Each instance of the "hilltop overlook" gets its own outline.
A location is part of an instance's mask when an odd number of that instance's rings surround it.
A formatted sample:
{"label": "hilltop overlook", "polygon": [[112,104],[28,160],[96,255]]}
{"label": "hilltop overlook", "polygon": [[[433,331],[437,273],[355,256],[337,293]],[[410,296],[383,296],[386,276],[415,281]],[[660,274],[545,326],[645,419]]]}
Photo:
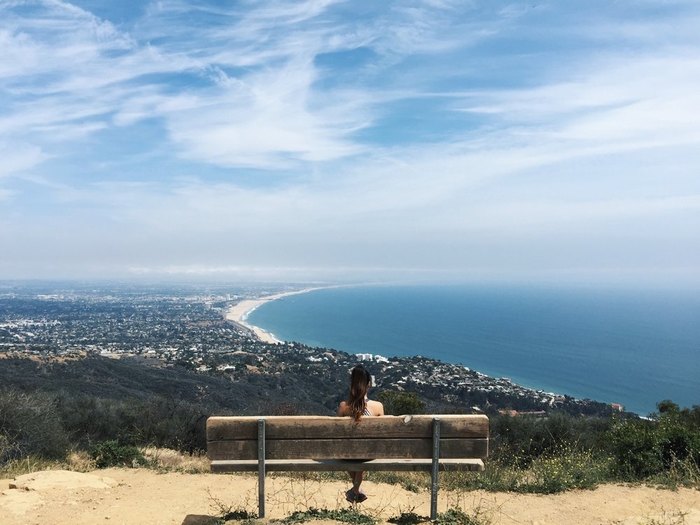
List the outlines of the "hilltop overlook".
{"label": "hilltop overlook", "polygon": [[[6,523],[20,523],[26,511],[40,518],[48,508],[61,507],[69,489],[45,468],[92,472],[106,486],[94,488],[88,476],[90,510],[62,509],[67,524],[107,518],[143,523],[182,522],[186,515],[222,517],[213,500],[244,509],[249,501],[210,494],[231,494],[231,485],[253,486],[249,476],[229,478],[200,473],[206,470],[204,424],[209,415],[256,415],[333,414],[346,389],[348,370],[361,359],[376,378],[373,395],[384,402],[388,413],[485,413],[490,416],[491,452],[484,474],[444,476],[449,503],[471,509],[485,508],[494,520],[467,523],[512,523],[513,513],[547,524],[564,516],[575,516],[576,523],[694,523],[699,505],[695,491],[690,490],[653,496],[677,514],[640,503],[649,499],[649,488],[616,488],[606,483],[633,482],[673,488],[698,486],[700,453],[700,407],[682,408],[670,401],[662,402],[649,421],[602,403],[524,388],[504,378],[491,378],[465,367],[428,358],[357,355],[290,342],[273,344],[261,342],[246,327],[226,320],[223,315],[232,303],[269,290],[218,289],[196,294],[190,289],[31,290],[14,288],[0,293],[0,477],[14,478],[0,494],[0,515]],[[427,489],[426,478],[374,475],[368,477],[379,507],[366,507],[381,522],[420,506]],[[281,518],[293,511],[309,512],[314,504],[337,509],[337,477],[329,477],[311,500],[295,486],[295,478],[272,478],[304,504],[276,503]],[[139,503],[144,484],[153,489],[167,484],[159,497]],[[186,509],[173,500],[183,489],[197,492]],[[530,494],[563,494],[533,504]],[[27,473],[28,492],[13,489]],[[630,502],[606,507],[609,497]],[[133,470],[94,470],[109,467],[139,467]],[[162,462],[173,454],[179,458],[174,465]],[[140,508],[144,515],[129,514],[129,507]],[[598,488],[579,495],[575,490]],[[679,516],[687,521],[668,521]]]}

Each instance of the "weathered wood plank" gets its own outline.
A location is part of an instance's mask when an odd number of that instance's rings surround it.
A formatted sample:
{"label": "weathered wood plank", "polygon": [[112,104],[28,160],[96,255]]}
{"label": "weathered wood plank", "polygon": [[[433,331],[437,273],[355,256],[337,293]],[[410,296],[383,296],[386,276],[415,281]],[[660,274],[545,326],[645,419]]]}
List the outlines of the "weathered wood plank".
{"label": "weathered wood plank", "polygon": [[[432,467],[432,459],[380,459],[363,462],[357,462],[337,460],[266,460],[266,471],[310,472],[333,471],[430,471]],[[211,462],[211,470],[216,473],[233,472],[257,472],[257,460],[217,460]],[[439,467],[441,471],[484,471],[484,462],[480,459],[445,459],[440,462]]]}
{"label": "weathered wood plank", "polygon": [[[266,439],[266,459],[388,459],[411,458],[432,458],[432,439],[330,439],[282,440]],[[239,440],[237,441],[209,441],[207,447],[210,460],[235,459],[257,459],[257,440]],[[442,439],[440,445],[440,458],[485,458],[488,453],[488,439],[484,438],[476,439]]]}
{"label": "weathered wood plank", "polygon": [[[488,436],[489,428],[488,418],[483,415],[418,415],[414,416],[401,416],[367,417],[356,423],[349,417],[343,418],[323,416],[266,416],[266,434],[269,439],[305,439],[309,438],[322,439],[331,438],[335,439],[372,437],[391,438],[409,438],[430,437],[432,433],[432,420],[436,417],[441,418],[441,433],[444,438],[483,438]],[[257,439],[257,422],[260,417],[210,417],[207,422],[207,441],[218,441],[242,439]]]}

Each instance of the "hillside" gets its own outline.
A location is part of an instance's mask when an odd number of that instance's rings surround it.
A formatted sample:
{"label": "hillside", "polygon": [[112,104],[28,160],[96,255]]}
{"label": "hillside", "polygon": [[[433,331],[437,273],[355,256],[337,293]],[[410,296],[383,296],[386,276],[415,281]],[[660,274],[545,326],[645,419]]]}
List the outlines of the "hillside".
{"label": "hillside", "polygon": [[242,414],[266,412],[284,405],[295,404],[301,412],[326,413],[338,404],[334,395],[343,395],[341,386],[331,391],[332,380],[326,381],[328,388],[324,389],[322,384],[314,383],[314,392],[304,387],[307,379],[291,370],[283,376],[251,372],[243,374],[234,381],[230,377],[196,373],[180,366],[163,366],[158,360],[137,358],[112,359],[92,356],[78,359],[44,358],[40,359],[14,358],[0,359],[0,383],[4,388],[32,392],[39,391],[70,396],[82,395],[115,400],[146,399],[155,396],[161,396],[199,405],[216,412]]}

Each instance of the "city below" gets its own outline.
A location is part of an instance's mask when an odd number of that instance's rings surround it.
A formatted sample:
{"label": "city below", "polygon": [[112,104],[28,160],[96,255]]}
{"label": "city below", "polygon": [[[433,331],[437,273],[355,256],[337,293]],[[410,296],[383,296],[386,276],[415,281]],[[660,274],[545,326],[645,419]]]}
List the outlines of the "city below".
{"label": "city below", "polygon": [[[365,362],[374,376],[377,391],[414,392],[432,411],[493,412],[544,414],[554,408],[574,414],[605,414],[622,411],[622,407],[523,387],[506,378],[489,377],[463,365],[446,363],[423,357],[390,357],[368,354],[351,354],[327,348],[314,348],[295,342],[267,343],[260,341],[247,327],[225,319],[228,309],[238,302],[300,287],[263,286],[253,287],[218,286],[198,287],[194,285],[152,287],[27,284],[7,284],[0,286],[0,359],[28,359],[38,363],[63,363],[90,358],[124,360],[150,367],[182,369],[197,375],[224,378],[233,383],[266,377],[280,384],[273,388],[284,390],[285,376],[304,385],[305,397],[314,398],[331,412],[343,392],[347,371],[359,361]],[[292,393],[289,401],[297,405],[297,411],[306,412],[314,409]]]}

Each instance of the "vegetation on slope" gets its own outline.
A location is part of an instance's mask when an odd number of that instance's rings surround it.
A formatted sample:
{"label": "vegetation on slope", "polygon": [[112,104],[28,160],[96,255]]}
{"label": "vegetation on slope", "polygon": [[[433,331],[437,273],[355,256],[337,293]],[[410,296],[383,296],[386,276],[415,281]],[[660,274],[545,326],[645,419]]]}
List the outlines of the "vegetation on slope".
{"label": "vegetation on slope", "polygon": [[[136,447],[153,446],[170,448],[189,453],[203,450],[206,445],[204,431],[206,417],[211,414],[296,413],[326,413],[328,409],[317,401],[324,394],[312,392],[309,384],[303,385],[301,377],[290,376],[282,383],[261,376],[256,381],[235,383],[221,378],[195,375],[187,371],[157,368],[117,361],[95,359],[79,361],[80,373],[71,368],[72,380],[60,379],[36,367],[31,375],[17,368],[36,366],[29,361],[3,368],[5,376],[15,374],[15,386],[0,388],[0,469],[26,457],[64,459],[71,451],[88,451],[101,467],[113,464],[135,465],[144,462]],[[451,487],[548,493],[574,488],[589,488],[606,481],[643,481],[674,486],[679,484],[700,487],[700,407],[682,409],[670,401],[662,401],[654,417],[647,420],[623,415],[608,417],[573,416],[565,413],[551,413],[544,417],[491,415],[492,452],[485,473],[450,473],[442,478]],[[387,403],[387,413],[416,413],[425,410],[425,402],[413,392],[384,392],[379,396]],[[410,483],[417,487],[426,483],[420,477]],[[18,386],[20,376],[24,378],[26,389]]]}

